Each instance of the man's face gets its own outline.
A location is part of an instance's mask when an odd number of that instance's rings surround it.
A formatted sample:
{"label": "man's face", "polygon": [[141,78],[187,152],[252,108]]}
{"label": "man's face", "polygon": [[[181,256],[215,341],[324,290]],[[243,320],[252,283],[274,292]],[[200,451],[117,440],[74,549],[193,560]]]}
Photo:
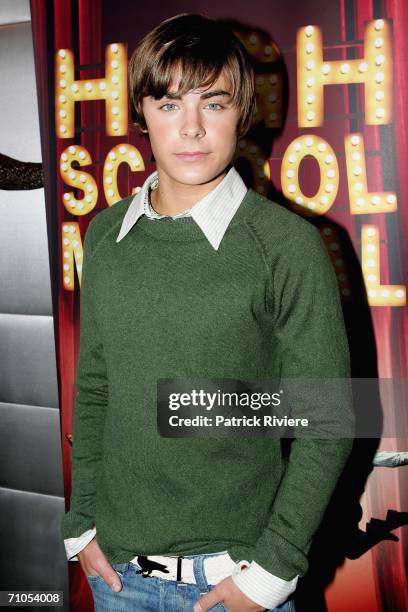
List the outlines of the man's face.
{"label": "man's face", "polygon": [[160,175],[166,174],[169,181],[186,185],[201,185],[211,181],[223,172],[233,158],[237,141],[238,110],[230,102],[230,89],[227,79],[223,74],[208,88],[201,88],[189,92],[180,98],[172,95],[177,91],[178,81],[172,82],[166,96],[157,101],[151,96],[143,98],[143,110],[152,149]]}

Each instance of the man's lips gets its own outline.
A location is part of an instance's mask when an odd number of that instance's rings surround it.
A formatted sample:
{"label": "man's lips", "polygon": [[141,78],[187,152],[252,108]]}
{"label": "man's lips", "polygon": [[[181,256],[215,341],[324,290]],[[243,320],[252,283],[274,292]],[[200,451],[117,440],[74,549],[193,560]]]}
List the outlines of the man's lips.
{"label": "man's lips", "polygon": [[207,155],[210,153],[206,152],[196,151],[194,152],[185,151],[183,152],[178,153],[174,154],[179,158],[188,161],[193,161],[202,159]]}

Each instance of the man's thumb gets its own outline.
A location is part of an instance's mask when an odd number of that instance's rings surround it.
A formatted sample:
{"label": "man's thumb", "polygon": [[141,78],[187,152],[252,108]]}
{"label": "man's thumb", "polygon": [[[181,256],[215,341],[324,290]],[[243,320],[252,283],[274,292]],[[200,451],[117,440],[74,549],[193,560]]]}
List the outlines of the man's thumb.
{"label": "man's thumb", "polygon": [[111,570],[107,575],[104,581],[108,584],[112,591],[117,592],[119,592],[122,588],[122,584],[120,579],[117,573],[112,569]]}
{"label": "man's thumb", "polygon": [[215,606],[219,601],[220,603],[220,598],[216,591],[212,590],[204,595],[198,600],[194,606],[194,612],[205,612]]}

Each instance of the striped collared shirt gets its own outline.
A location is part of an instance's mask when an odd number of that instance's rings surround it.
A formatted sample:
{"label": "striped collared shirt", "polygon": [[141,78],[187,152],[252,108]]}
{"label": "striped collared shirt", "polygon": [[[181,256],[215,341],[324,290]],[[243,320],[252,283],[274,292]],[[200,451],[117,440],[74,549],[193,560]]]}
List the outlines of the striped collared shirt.
{"label": "striped collared shirt", "polygon": [[[180,217],[191,216],[200,228],[214,249],[217,250],[227,229],[246,193],[247,188],[235,168],[231,167],[224,179],[212,190],[190,208],[171,217],[175,220]],[[160,215],[153,210],[149,201],[149,192],[151,188],[158,180],[157,170],[147,178],[141,189],[134,197],[124,217],[116,242],[123,239],[143,214],[152,219],[160,219],[167,215]]]}

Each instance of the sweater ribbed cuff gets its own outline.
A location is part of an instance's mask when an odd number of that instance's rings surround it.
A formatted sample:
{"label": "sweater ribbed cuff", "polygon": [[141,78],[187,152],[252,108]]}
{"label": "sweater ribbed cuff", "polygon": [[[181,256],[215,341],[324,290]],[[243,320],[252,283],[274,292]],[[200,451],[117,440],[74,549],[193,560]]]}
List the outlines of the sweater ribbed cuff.
{"label": "sweater ribbed cuff", "polygon": [[[298,579],[298,575],[290,581],[286,581],[274,575],[267,571],[253,560],[249,565],[245,560],[236,565],[238,569],[233,572],[232,579],[236,585],[246,596],[259,605],[267,609],[273,609],[281,605],[296,588]],[[243,562],[250,566],[245,569],[240,570],[239,567]]]}

